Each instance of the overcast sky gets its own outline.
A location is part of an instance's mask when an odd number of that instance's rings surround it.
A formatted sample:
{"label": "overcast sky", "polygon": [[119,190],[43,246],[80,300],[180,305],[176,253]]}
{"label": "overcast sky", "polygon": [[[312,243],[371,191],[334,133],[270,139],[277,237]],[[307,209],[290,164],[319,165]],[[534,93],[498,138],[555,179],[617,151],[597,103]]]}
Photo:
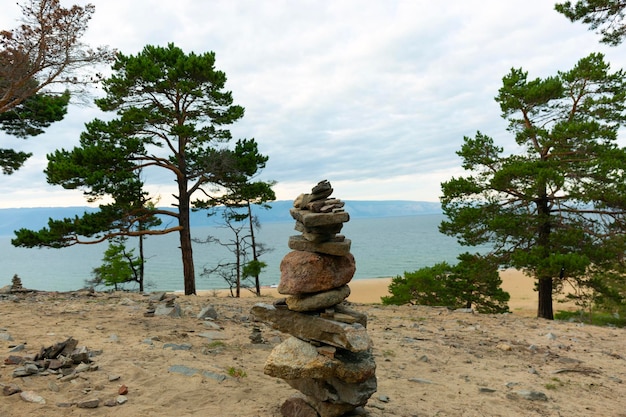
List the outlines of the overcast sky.
{"label": "overcast sky", "polygon": [[[558,70],[570,70],[580,58],[597,51],[603,52],[615,70],[626,67],[626,45],[611,49],[598,43],[599,36],[555,12],[551,0],[450,0],[445,2],[378,0],[223,0],[91,0],[97,8],[85,40],[91,45],[108,45],[126,54],[136,54],[147,44],[164,46],[171,41],[187,52],[216,52],[216,67],[228,75],[227,89],[233,92],[235,103],[246,107],[245,117],[231,128],[234,138],[256,138],[262,153],[270,157],[261,179],[277,181],[277,198],[291,200],[323,179],[329,179],[335,190],[334,196],[346,200],[410,200],[439,201],[440,183],[462,172],[457,152],[465,136],[473,136],[478,129],[509,150],[514,143],[494,99],[508,70],[521,67],[533,78],[555,75]],[[95,107],[71,106],[65,119],[49,128],[46,134],[26,141],[14,139],[0,132],[1,147],[10,147],[35,153],[26,166],[11,176],[0,176],[0,208],[86,205],[82,193],[48,185],[45,178],[46,154],[61,148],[70,149],[77,144],[85,122],[102,116]],[[0,18],[0,29],[14,28],[21,11],[14,2],[5,1]],[[161,195],[161,204],[170,202],[175,189],[173,178],[161,176],[158,184],[151,184],[148,190]],[[61,1],[66,6],[86,1]]]}

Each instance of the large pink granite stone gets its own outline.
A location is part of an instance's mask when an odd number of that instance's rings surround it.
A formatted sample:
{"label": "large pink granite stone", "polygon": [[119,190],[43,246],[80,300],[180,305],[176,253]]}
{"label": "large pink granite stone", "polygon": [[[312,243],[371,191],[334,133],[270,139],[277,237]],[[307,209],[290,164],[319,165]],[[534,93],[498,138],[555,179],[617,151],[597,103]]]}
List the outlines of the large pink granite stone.
{"label": "large pink granite stone", "polygon": [[351,280],[356,270],[355,260],[352,254],[344,256],[338,256],[302,251],[292,251],[283,258],[280,265],[281,277],[278,289],[279,294],[297,295],[321,292],[341,287]]}

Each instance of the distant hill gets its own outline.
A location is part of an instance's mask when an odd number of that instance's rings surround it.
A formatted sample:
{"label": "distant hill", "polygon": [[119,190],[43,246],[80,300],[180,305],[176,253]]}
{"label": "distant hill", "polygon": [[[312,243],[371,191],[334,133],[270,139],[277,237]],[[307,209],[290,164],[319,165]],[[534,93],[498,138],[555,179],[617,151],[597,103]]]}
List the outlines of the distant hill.
{"label": "distant hill", "polygon": [[[56,219],[71,218],[75,216],[81,216],[85,211],[90,212],[96,211],[96,208],[75,206],[76,207],[52,207],[0,209],[0,236],[13,235],[13,231],[22,228],[36,230],[46,226],[49,218]],[[428,214],[441,214],[441,208],[439,203],[429,202],[398,200],[370,201],[353,200],[355,201],[345,201],[345,208],[352,219],[423,215]],[[293,205],[293,200],[279,200],[271,203],[272,208],[267,210],[255,207],[255,213],[262,223],[269,222],[286,222],[293,221],[288,211]],[[221,221],[220,215],[208,216],[204,211],[192,212],[191,219],[192,227],[212,226]],[[163,217],[164,222],[171,223],[172,219]]]}

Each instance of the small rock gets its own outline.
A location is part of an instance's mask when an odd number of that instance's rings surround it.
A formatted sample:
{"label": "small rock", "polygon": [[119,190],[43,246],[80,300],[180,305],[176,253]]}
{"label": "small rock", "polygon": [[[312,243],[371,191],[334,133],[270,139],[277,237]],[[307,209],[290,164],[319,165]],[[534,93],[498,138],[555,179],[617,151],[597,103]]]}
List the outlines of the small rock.
{"label": "small rock", "polygon": [[550,340],[554,340],[558,337],[552,333],[547,333],[545,337]]}
{"label": "small rock", "polygon": [[336,354],[337,348],[336,348],[332,346],[325,345],[323,345],[316,348],[316,349],[318,353],[325,356],[329,358],[334,358]]}
{"label": "small rock", "polygon": [[171,306],[164,304],[159,304],[156,308],[154,312],[154,316],[166,316],[174,318],[178,318],[182,317],[182,311],[179,304],[175,304]]}
{"label": "small rock", "polygon": [[217,319],[218,315],[217,312],[213,306],[207,306],[203,308],[197,316],[198,319],[206,319],[208,318],[213,319]]}
{"label": "small rock", "polygon": [[9,333],[2,332],[1,334],[0,332],[0,340],[9,341],[13,341],[13,339]]}
{"label": "small rock", "polygon": [[384,403],[388,403],[390,400],[388,396],[384,395],[379,395],[378,398],[378,400]]}
{"label": "small rock", "polygon": [[224,375],[218,374],[214,372],[192,368],[182,365],[172,365],[167,371],[177,373],[187,376],[192,376],[200,373],[203,377],[213,379],[217,381],[222,382],[228,378]]}
{"label": "small rock", "polygon": [[156,302],[158,302],[164,299],[166,295],[166,293],[164,292],[155,292],[151,294],[150,293],[149,301]]}
{"label": "small rock", "polygon": [[89,408],[87,409],[97,408],[100,404],[100,399],[96,398],[92,398],[94,399],[89,399],[78,402],[77,405],[78,408]]}
{"label": "small rock", "polygon": [[170,343],[166,343],[163,345],[163,349],[167,349],[168,348],[174,350],[191,350],[192,346],[191,344],[178,344]]}
{"label": "small rock", "polygon": [[312,417],[317,417],[318,414],[313,407],[306,402],[303,398],[297,397],[293,397],[287,399],[282,405],[280,409],[282,415],[285,416]]}
{"label": "small rock", "polygon": [[77,365],[74,371],[77,373],[85,372],[90,371],[90,364],[83,363],[79,363],[81,364]]}
{"label": "small rock", "polygon": [[128,387],[125,385],[121,385],[118,390],[118,394],[121,395],[126,395],[128,392]]}
{"label": "small rock", "polygon": [[182,365],[172,365],[169,369],[168,371],[178,373],[187,376],[192,376],[200,372],[198,369],[192,368]]}
{"label": "small rock", "polygon": [[522,398],[532,401],[548,401],[548,398],[546,394],[542,392],[538,391],[533,391],[521,390],[523,391],[519,391],[515,392],[516,395]]}
{"label": "small rock", "polygon": [[8,384],[3,387],[3,395],[8,396],[16,394],[21,392],[22,391],[20,387],[18,385],[14,384]]}
{"label": "small rock", "polygon": [[125,298],[119,301],[119,305],[124,306],[131,306],[135,304],[136,303],[132,300],[128,298]]}
{"label": "small rock", "polygon": [[496,345],[497,350],[498,349],[504,351],[511,351],[512,349],[512,347],[510,345],[503,343]]}
{"label": "small rock", "polygon": [[48,384],[48,389],[51,391],[55,392],[59,392],[60,390],[59,386],[53,381],[50,381]]}
{"label": "small rock", "polygon": [[20,392],[20,395],[21,399],[27,402],[35,403],[40,404],[44,404],[46,403],[45,399],[38,394],[33,391],[22,391],[24,392]]}
{"label": "small rock", "polygon": [[120,375],[112,374],[113,375],[109,375],[108,378],[109,382],[113,382],[118,380],[122,377]]}
{"label": "small rock", "polygon": [[75,379],[78,378],[78,374],[77,374],[73,372],[71,374],[67,375],[64,376],[59,379],[59,381],[64,382],[70,381]]}
{"label": "small rock", "polygon": [[200,337],[206,338],[210,340],[227,340],[228,336],[223,333],[219,331],[213,331],[209,332],[205,332],[196,334]]}
{"label": "small rock", "polygon": [[16,352],[23,351],[25,348],[25,346],[24,342],[13,347],[9,352]]}
{"label": "small rock", "polygon": [[109,407],[114,407],[118,405],[116,399],[108,399],[103,402],[103,404],[104,406]]}
{"label": "small rock", "polygon": [[207,329],[212,330],[220,330],[222,329],[221,326],[214,322],[210,320],[205,320],[204,319],[203,324]]}
{"label": "small rock", "polygon": [[413,382],[425,384],[430,384],[434,383],[432,381],[420,378],[409,378],[408,380],[411,382]]}
{"label": "small rock", "polygon": [[13,373],[13,377],[22,377],[37,374],[39,371],[38,367],[34,364],[30,363],[23,366],[14,369]]}
{"label": "small rock", "polygon": [[62,368],[65,364],[69,362],[69,360],[52,359],[49,361],[48,368],[50,370],[58,370]]}
{"label": "small rock", "polygon": [[496,392],[496,390],[491,388],[484,387],[480,387],[479,390],[480,393],[491,393]]}
{"label": "small rock", "polygon": [[15,355],[9,355],[6,359],[5,357],[4,364],[7,365],[18,365],[22,363],[24,359],[23,357]]}
{"label": "small rock", "polygon": [[128,398],[127,397],[123,395],[118,395],[120,396],[116,397],[116,402],[120,405],[125,404],[128,400]]}

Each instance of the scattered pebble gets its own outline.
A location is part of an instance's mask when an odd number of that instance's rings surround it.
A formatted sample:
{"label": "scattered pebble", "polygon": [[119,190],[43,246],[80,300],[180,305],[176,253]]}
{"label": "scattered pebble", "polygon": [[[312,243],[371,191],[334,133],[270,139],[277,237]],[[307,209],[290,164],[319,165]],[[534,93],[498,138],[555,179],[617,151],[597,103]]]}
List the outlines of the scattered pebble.
{"label": "scattered pebble", "polygon": [[38,394],[32,391],[21,391],[20,394],[21,399],[27,402],[41,404],[45,404],[46,402],[44,398]]}
{"label": "scattered pebble", "polygon": [[78,402],[77,405],[78,408],[85,408],[89,409],[96,408],[100,405],[100,399],[96,398],[91,398],[93,399],[89,399]]}

